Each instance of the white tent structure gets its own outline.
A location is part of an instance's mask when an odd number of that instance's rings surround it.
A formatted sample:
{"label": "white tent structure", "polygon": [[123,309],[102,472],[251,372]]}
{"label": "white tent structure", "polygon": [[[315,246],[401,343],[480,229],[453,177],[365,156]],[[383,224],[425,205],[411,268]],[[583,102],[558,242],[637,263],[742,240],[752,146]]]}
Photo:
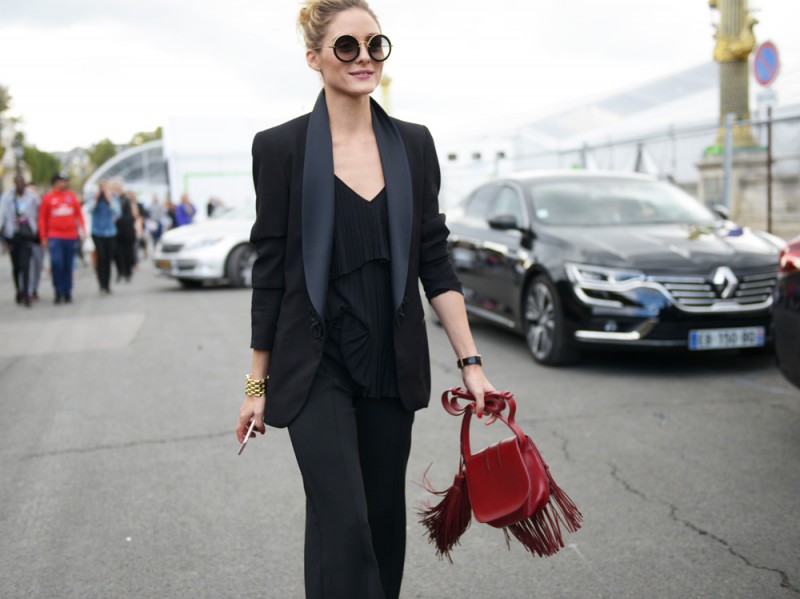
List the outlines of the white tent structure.
{"label": "white tent structure", "polygon": [[166,161],[164,157],[162,140],[156,140],[140,145],[131,147],[115,155],[94,172],[90,176],[84,184],[83,191],[84,198],[90,198],[95,193],[97,182],[103,179],[122,178],[125,182],[126,188],[135,191],[140,200],[149,203],[149,196],[156,195],[163,199],[166,195],[168,190],[168,177]]}
{"label": "white tent structure", "polygon": [[173,200],[177,202],[182,194],[187,193],[198,209],[198,216],[204,216],[206,202],[213,197],[221,201],[225,207],[235,207],[254,202],[255,194],[252,181],[251,148],[254,135],[272,124],[263,119],[242,117],[230,118],[175,117],[168,120],[164,129],[164,155],[168,165],[170,186]]}
{"label": "white tent structure", "polygon": [[165,124],[163,139],[128,148],[105,163],[91,175],[84,185],[84,197],[91,197],[100,179],[122,178],[126,188],[135,191],[140,200],[147,205],[151,196],[156,195],[162,200],[168,197],[177,203],[186,192],[198,209],[197,220],[206,218],[205,204],[213,197],[220,201],[225,208],[233,208],[254,202],[255,195],[252,181],[250,148],[256,132],[267,127],[262,119],[226,118],[174,117]]}

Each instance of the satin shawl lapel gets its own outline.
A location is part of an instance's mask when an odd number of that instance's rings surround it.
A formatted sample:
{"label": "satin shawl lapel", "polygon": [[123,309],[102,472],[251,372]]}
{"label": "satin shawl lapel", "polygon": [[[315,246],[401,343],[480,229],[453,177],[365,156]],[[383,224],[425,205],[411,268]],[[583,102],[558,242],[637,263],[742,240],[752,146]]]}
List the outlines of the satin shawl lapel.
{"label": "satin shawl lapel", "polygon": [[[306,139],[303,176],[302,201],[302,230],[303,260],[307,289],[314,309],[324,320],[332,249],[335,203],[333,158],[329,119],[324,93],[321,92],[311,113]],[[402,304],[407,280],[413,209],[411,174],[405,147],[399,132],[388,116],[376,102],[371,101],[373,124],[382,165],[387,194],[391,263],[393,308],[396,312]]]}
{"label": "satin shawl lapel", "polygon": [[303,173],[302,201],[301,206],[303,263],[307,289],[313,306],[320,317],[324,319],[332,248],[334,215],[334,175],[331,137],[329,119],[324,93],[321,91],[311,114],[306,139]]}
{"label": "satin shawl lapel", "polygon": [[403,301],[407,281],[412,222],[413,203],[411,173],[405,146],[398,130],[387,114],[373,99],[372,102],[373,127],[379,150],[386,188],[387,197],[391,261],[393,307],[395,311],[399,309]]}

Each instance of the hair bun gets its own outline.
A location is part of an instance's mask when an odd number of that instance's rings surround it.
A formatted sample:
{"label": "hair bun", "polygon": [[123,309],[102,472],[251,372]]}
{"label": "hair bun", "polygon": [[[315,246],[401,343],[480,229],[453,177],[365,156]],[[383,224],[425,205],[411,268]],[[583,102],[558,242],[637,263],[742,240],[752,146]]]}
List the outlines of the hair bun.
{"label": "hair bun", "polygon": [[299,12],[297,21],[299,26],[303,26],[309,22],[311,17],[310,16],[310,10],[309,6],[310,2],[306,1],[302,7]]}
{"label": "hair bun", "polygon": [[297,25],[303,36],[307,48],[312,49],[318,48],[329,24],[338,13],[350,9],[356,8],[366,11],[377,23],[378,19],[369,6],[367,0],[302,0],[297,19]]}

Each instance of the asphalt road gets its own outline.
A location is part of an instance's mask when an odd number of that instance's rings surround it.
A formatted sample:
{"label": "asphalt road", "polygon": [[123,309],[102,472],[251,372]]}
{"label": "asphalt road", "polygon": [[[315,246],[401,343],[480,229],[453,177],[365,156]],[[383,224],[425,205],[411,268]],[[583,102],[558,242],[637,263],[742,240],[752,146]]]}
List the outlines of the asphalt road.
{"label": "asphalt road", "polygon": [[[130,284],[117,284],[111,297],[100,297],[90,269],[78,270],[74,304],[55,307],[49,280],[42,285],[42,300],[30,310],[14,305],[7,256],[1,256],[0,275],[0,598],[29,598],[301,598],[304,495],[285,430],[270,430],[239,457],[233,430],[249,358],[249,292],[229,289],[182,290],[177,284],[155,277],[146,263]],[[403,598],[752,598],[797,597],[800,592],[800,394],[780,377],[769,355],[669,355],[606,352],[588,357],[579,365],[556,370],[534,365],[520,338],[478,323],[473,329],[491,381],[517,394],[520,424],[536,441],[556,480],[583,510],[585,525],[555,558],[533,558],[516,543],[508,551],[501,531],[474,523],[455,552],[453,564],[437,559],[414,515],[413,506],[428,495],[416,484],[429,464],[434,485],[449,486],[458,461],[458,420],[444,413],[435,396],[431,408],[417,414],[408,480],[409,536]],[[453,355],[440,328],[430,325],[435,391],[460,383]],[[474,445],[509,435],[497,425],[475,433]]]}

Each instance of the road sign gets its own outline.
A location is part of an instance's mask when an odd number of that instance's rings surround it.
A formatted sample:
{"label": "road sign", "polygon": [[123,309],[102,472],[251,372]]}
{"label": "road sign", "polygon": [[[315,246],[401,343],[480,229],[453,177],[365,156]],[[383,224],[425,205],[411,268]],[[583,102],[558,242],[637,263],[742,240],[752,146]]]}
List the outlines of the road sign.
{"label": "road sign", "polygon": [[769,86],[774,82],[778,74],[780,64],[778,50],[774,43],[767,41],[760,45],[756,51],[754,59],[754,71],[755,77],[758,83],[763,86]]}

